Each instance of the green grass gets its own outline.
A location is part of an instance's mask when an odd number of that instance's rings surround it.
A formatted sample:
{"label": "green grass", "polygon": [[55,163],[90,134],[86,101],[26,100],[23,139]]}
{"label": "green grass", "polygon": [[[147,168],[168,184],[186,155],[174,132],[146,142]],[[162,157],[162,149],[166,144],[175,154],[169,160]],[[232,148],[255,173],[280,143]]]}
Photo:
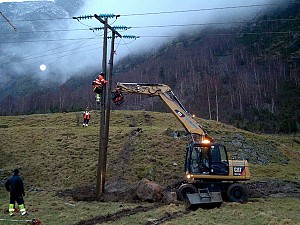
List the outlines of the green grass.
{"label": "green grass", "polygon": [[[299,206],[299,199],[291,198],[270,198],[266,199],[259,199],[253,202],[248,202],[247,204],[229,203],[225,203],[219,208],[209,210],[199,209],[196,211],[181,215],[177,218],[165,222],[166,225],[189,224],[196,224],[227,225],[236,224],[247,225],[251,224],[260,225],[284,225],[288,224],[293,225],[300,224],[299,220],[300,218],[298,204]],[[127,208],[134,208],[138,204],[128,203],[121,203],[113,202],[109,203],[95,202],[75,202],[70,199],[64,199],[56,197],[54,193],[48,192],[37,192],[26,195],[27,208],[31,215],[27,219],[35,218],[40,220],[44,224],[51,225],[74,224],[80,221],[103,215],[112,214]],[[119,219],[121,220],[107,222],[101,224],[120,224],[124,225],[137,224],[146,224],[148,220],[157,219],[172,213],[186,211],[183,204],[176,205],[172,204],[170,205],[164,205],[158,208],[146,212],[142,212]],[[0,218],[9,220],[11,218],[6,214],[1,213]],[[1,221],[0,224],[7,225],[15,223]],[[13,219],[25,219],[17,214]],[[6,205],[1,203],[0,207],[2,212]],[[143,203],[144,206],[150,205],[150,203]]]}
{"label": "green grass", "polygon": [[[114,202],[75,202],[69,198],[60,198],[55,195],[57,191],[95,184],[98,159],[99,133],[99,112],[93,111],[90,126],[86,128],[81,127],[82,121],[80,112],[7,117],[0,117],[0,185],[6,180],[15,167],[20,167],[26,190],[25,202],[32,217],[38,218],[45,224],[49,225],[64,224],[68,225],[97,216],[116,212],[126,208],[132,208],[141,204]],[[171,131],[176,130],[185,131],[172,114],[140,111],[113,111],[111,115],[110,134],[109,138],[107,168],[107,184],[111,183],[122,179],[129,187],[144,177],[154,180],[165,186],[177,180],[182,178],[185,149],[188,139],[183,137],[176,139],[167,134]],[[281,179],[295,181],[300,181],[300,136],[261,135],[248,132],[217,122],[198,119],[216,141],[230,146],[229,150],[246,157],[251,154],[252,180]],[[200,210],[183,215],[163,224],[299,224],[300,217],[298,211],[299,198],[268,198],[245,204],[224,204],[220,209],[206,210]],[[150,219],[157,219],[171,212],[184,211],[184,205],[165,205],[156,209],[122,218],[116,222],[109,222],[105,224],[144,224]],[[3,186],[0,190],[0,218],[10,218],[4,212],[8,206],[8,196]],[[256,157],[261,155],[269,161],[264,163],[256,161]],[[253,151],[244,151],[243,146],[250,146]],[[142,128],[142,132],[133,134],[137,128]],[[13,223],[0,221],[0,224],[13,224]],[[15,219],[22,219],[19,215]]]}

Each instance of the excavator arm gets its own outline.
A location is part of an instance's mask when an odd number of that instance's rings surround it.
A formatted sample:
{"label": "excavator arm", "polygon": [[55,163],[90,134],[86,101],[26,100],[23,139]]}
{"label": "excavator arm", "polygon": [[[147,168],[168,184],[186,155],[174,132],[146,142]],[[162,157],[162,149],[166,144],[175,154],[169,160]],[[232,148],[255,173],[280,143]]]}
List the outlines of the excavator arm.
{"label": "excavator arm", "polygon": [[159,84],[137,83],[124,83],[118,82],[116,88],[120,91],[126,93],[141,94],[149,96],[158,96],[163,102],[171,111],[184,127],[189,134],[190,132],[193,142],[204,143],[208,143],[213,142],[213,139],[207,135],[206,131],[202,127],[201,125],[196,122],[191,114],[187,111],[174,94],[169,86],[164,84]]}

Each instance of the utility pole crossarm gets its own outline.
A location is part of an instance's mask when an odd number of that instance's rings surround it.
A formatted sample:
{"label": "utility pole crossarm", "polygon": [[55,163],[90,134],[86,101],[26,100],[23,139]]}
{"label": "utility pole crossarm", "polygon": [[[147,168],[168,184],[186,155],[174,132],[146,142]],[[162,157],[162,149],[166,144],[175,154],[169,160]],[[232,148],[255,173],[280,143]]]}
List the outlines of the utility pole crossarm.
{"label": "utility pole crossarm", "polygon": [[[107,26],[111,31],[115,32],[115,33],[118,37],[122,38],[122,35],[114,29],[114,28],[107,24]],[[94,17],[98,20],[103,24],[105,24],[105,22],[101,17],[96,14],[94,14]]]}

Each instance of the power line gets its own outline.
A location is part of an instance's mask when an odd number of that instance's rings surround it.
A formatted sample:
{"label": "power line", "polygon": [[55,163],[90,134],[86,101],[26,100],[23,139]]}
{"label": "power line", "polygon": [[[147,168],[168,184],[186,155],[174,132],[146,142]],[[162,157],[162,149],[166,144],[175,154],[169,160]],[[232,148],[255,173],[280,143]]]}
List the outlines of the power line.
{"label": "power line", "polygon": [[[91,44],[86,46],[81,46],[92,39],[96,38],[95,37],[93,38],[88,38],[88,41],[86,41],[80,45],[73,49],[60,52],[53,53],[46,55],[42,55],[34,57],[32,56],[37,55],[41,53],[36,53],[30,56],[24,57],[14,62],[4,62],[0,64],[1,65],[13,63],[18,63],[23,61],[41,58],[46,57],[57,54],[60,54],[65,52],[68,53],[64,55],[57,58],[58,57],[51,58],[46,60],[56,59],[55,60],[49,64],[52,64],[62,58],[66,56],[72,55],[75,51],[75,55],[76,54],[97,49],[99,48],[86,49],[82,51],[78,52],[76,52],[76,50],[83,48],[90,47],[88,46],[92,46],[95,44]],[[241,35],[251,35],[272,34],[283,34],[300,33],[300,31],[287,31],[283,32],[245,32],[225,33],[205,33],[201,35],[208,36],[220,36]],[[145,35],[139,37],[144,38],[175,38],[179,36],[165,35]],[[134,55],[134,54],[128,45],[132,43],[134,40],[129,43],[126,43],[123,38],[119,41],[123,40],[124,44],[120,44],[120,43],[117,45],[125,45],[131,54]],[[65,47],[63,46],[61,47],[60,47],[48,50],[45,52],[58,49]],[[64,45],[66,46],[73,45],[71,44],[67,45]]]}
{"label": "power line", "polygon": [[[139,16],[152,15],[167,14],[182,13],[186,13],[204,11],[222,10],[231,9],[248,8],[255,7],[274,6],[285,5],[289,5],[300,4],[300,3],[296,2],[287,2],[283,3],[270,3],[262,4],[244,5],[236,6],[220,7],[208,8],[196,9],[182,10],[166,11],[156,12],[136,13],[120,15],[121,16]],[[68,17],[66,18],[52,18],[34,19],[36,20],[30,19],[20,19],[10,20],[13,21],[25,21],[29,22],[34,21],[38,21],[57,20],[70,20],[74,18]],[[1,22],[7,22],[5,21],[0,21]]]}
{"label": "power line", "polygon": [[173,27],[177,27],[196,26],[202,26],[221,25],[227,25],[228,27],[228,24],[242,24],[253,23],[270,22],[289,21],[299,21],[300,19],[300,18],[296,18],[292,19],[274,19],[266,20],[248,21],[238,21],[220,22],[202,23],[183,24],[177,24],[161,25],[157,25],[139,26],[134,26],[130,27],[133,29],[146,28],[160,28]]}
{"label": "power line", "polygon": [[[218,32],[212,33],[204,33],[200,35],[203,35],[217,36],[224,35],[250,35],[269,34],[284,34],[299,33],[300,31],[298,30],[290,30],[288,31],[273,31],[267,32],[269,31],[263,32],[242,32],[222,33],[216,33]],[[36,40],[18,41],[14,41],[0,42],[0,44],[9,43],[22,43],[27,42],[31,43],[42,42],[46,42],[65,41],[86,40],[93,40],[91,39],[97,40],[93,38],[71,38],[69,39],[52,39]],[[137,37],[139,37],[143,38],[147,37],[147,38],[166,37],[178,37],[178,35],[141,35]]]}
{"label": "power line", "polygon": [[22,57],[25,58],[30,57],[41,54],[47,52],[59,49],[63,49],[62,48],[70,46],[78,43],[82,43],[84,41],[79,41],[77,42],[65,45],[50,49],[47,50],[43,50],[43,51],[32,54],[30,56]]}
{"label": "power line", "polygon": [[195,9],[185,10],[167,11],[156,12],[140,13],[131,14],[119,15],[122,16],[138,16],[151,15],[164,14],[183,13],[195,12],[204,11],[220,10],[229,9],[247,8],[254,7],[273,6],[283,5],[300,4],[296,2],[289,2],[287,3],[275,3],[259,4],[249,5],[237,6],[219,7],[209,8]]}
{"label": "power line", "polygon": [[[57,48],[45,50],[38,53],[35,53],[25,57],[22,57],[22,58],[18,60],[18,62],[27,60],[39,58],[44,57],[46,57],[50,55],[56,54],[60,54],[66,52],[73,51],[71,50],[69,50],[62,52],[57,52],[46,55],[39,55],[41,54],[45,54],[43,53],[51,51],[53,50],[62,49],[62,48],[77,44],[77,43],[81,45],[77,46],[77,48],[78,49],[83,47],[80,47],[81,46],[91,40],[84,41],[86,40],[82,41],[79,41],[75,43],[68,44],[63,46],[55,47]],[[90,39],[95,39],[97,37],[104,36],[102,35],[96,35]],[[0,63],[0,65],[6,64],[12,62],[2,62],[4,63]],[[84,46],[84,47],[88,47],[93,45],[95,44],[90,44],[92,45]],[[74,50],[76,48],[72,49]],[[39,56],[36,56],[37,55]]]}
{"label": "power line", "polygon": [[[265,20],[249,21],[235,21],[221,22],[201,23],[180,24],[176,24],[158,25],[138,26],[133,26],[129,28],[133,28],[138,29],[143,28],[159,28],[174,27],[178,27],[197,26],[208,26],[219,25],[238,24],[257,23],[270,22],[274,22],[293,21],[299,21],[300,19],[300,18],[285,18],[281,19],[269,19]],[[89,29],[65,29],[51,30],[47,30],[27,31],[18,31],[17,33],[41,33],[60,32],[70,32],[81,31],[85,31],[94,30],[91,28]],[[0,33],[1,35],[5,35],[7,34],[11,35],[15,35],[16,33],[6,32],[4,33]]]}
{"label": "power line", "polygon": [[[73,49],[61,52],[57,52],[49,54],[43,55],[38,55],[51,50],[44,51],[39,53],[37,53],[33,54],[33,55],[21,58],[14,62],[6,62],[0,63],[0,65],[8,64],[13,63],[17,63],[23,61],[35,59],[47,57],[52,55],[61,54],[67,52],[66,54],[57,58],[58,57],[53,58],[56,59],[48,65],[50,65],[62,58],[69,55],[73,55],[68,53],[68,52],[74,52],[74,51],[79,49],[84,48],[91,46],[94,46],[95,44],[88,45],[86,46],[82,46],[82,45],[91,40],[88,40]],[[61,49],[61,48],[65,46],[62,46],[57,48],[51,49],[52,50]],[[96,37],[102,36],[104,35],[94,35],[96,36],[90,39],[94,39]],[[83,52],[96,49],[97,48],[92,48],[94,49],[90,49],[80,52]],[[73,45],[75,43],[70,44],[66,45],[67,46]],[[34,56],[37,55],[39,56]],[[50,60],[52,59],[47,59]],[[82,42],[81,40],[80,42]]]}
{"label": "power line", "polygon": [[[134,28],[156,28],[154,27],[161,28],[179,26],[193,26],[216,25],[222,25],[226,24],[227,25],[231,23],[239,23],[237,24],[246,23],[251,23],[251,21],[233,21],[225,23],[221,22],[209,23],[187,24],[181,24],[161,25],[143,26],[131,27]],[[300,31],[287,31],[283,32],[248,32],[226,33],[209,33],[203,35],[218,36],[223,35],[250,35],[273,34],[284,34],[297,33]],[[84,40],[88,40],[95,39],[95,37],[91,38],[80,38],[56,39],[34,40],[20,41],[16,41],[0,42],[1,43],[14,43],[31,42],[35,43],[36,42],[44,42],[65,41]],[[256,7],[260,6],[273,5],[279,5],[277,4],[263,4],[259,5],[238,6],[232,7],[212,8],[208,9],[188,10],[177,11],[163,12],[158,12],[158,14],[169,13],[176,13],[196,11],[207,10],[227,9],[232,8]],[[37,32],[57,32],[78,31],[85,31],[90,29],[61,29],[63,30],[34,31]],[[254,21],[255,23],[264,22],[292,21],[299,20],[299,19],[293,19],[287,18],[289,19],[272,19],[266,20]],[[176,36],[167,35],[147,36],[140,36],[140,37],[147,38],[163,38],[178,37]],[[48,55],[41,55],[43,56],[31,57],[23,58],[22,61],[46,56]],[[122,39],[122,40],[130,52],[133,54],[128,45],[133,42],[127,43]],[[28,31],[18,32],[19,33],[34,33]],[[71,50],[67,50],[66,52],[74,51],[76,48]],[[64,53],[62,52],[58,53],[53,53],[49,55]],[[82,48],[80,44],[76,49]],[[293,3],[284,3],[287,4],[295,4]],[[90,27],[90,26],[83,24],[86,26]],[[5,32],[1,34],[6,34]],[[127,16],[129,15],[124,15]],[[84,46],[87,47],[89,46]]]}
{"label": "power line", "polygon": [[[47,60],[53,60],[53,59],[55,60],[47,65],[51,65],[55,62],[64,57],[69,56],[75,55],[81,53],[90,51],[95,50],[99,50],[98,46],[97,48],[93,48],[87,49],[80,51],[76,51],[68,53],[63,56],[58,57],[54,57],[46,59]],[[7,63],[7,64],[20,63],[19,61],[14,61],[16,62]],[[25,63],[28,64],[32,64],[37,62],[31,62],[29,63]]]}
{"label": "power line", "polygon": [[[70,20],[73,18],[42,18],[38,19],[34,19],[36,20],[30,19],[18,19],[12,20],[10,21],[17,22],[27,22],[38,21],[42,21],[57,20]],[[4,22],[5,21],[0,21],[0,22]]]}
{"label": "power line", "polygon": [[76,50],[80,49],[82,45],[89,41],[89,40],[85,42],[75,48],[68,51],[67,52],[67,53],[62,56],[58,57],[57,59],[50,63],[49,64],[49,65],[53,65],[52,64],[66,56],[70,55],[71,53],[69,52],[72,52],[72,56],[75,51],[76,53]]}
{"label": "power line", "polygon": [[63,41],[68,41],[83,40],[90,40],[95,38],[87,38],[83,37],[85,38],[74,38],[58,39],[52,39],[36,40],[32,40],[16,41],[12,41],[0,42],[0,44],[9,43],[24,43],[28,42],[29,43],[44,42],[48,42]]}
{"label": "power line", "polygon": [[[286,31],[282,32],[241,32],[223,33],[203,33],[199,35],[208,36],[222,36],[239,35],[254,35],[271,34],[287,34],[296,33],[300,33],[300,31]],[[169,35],[141,35],[140,38],[172,38],[177,37],[179,36]]]}
{"label": "power line", "polygon": [[[85,42],[78,46],[72,49],[71,49],[64,51],[58,52],[54,52],[50,54],[46,54],[42,55],[34,54],[33,55],[20,58],[18,60],[11,62],[13,61],[11,61],[0,63],[0,65],[5,65],[13,63],[18,63],[24,61],[37,59],[42,58],[48,57],[54,55],[62,54],[67,53],[80,49],[92,46],[95,46],[95,44],[85,45],[87,46],[81,46],[84,44],[89,41],[85,41]],[[63,57],[65,56],[61,56],[59,57]],[[38,56],[35,56],[36,55]]]}
{"label": "power line", "polygon": [[126,42],[125,43],[124,39],[122,39],[125,45],[131,54],[134,55],[133,53]]}
{"label": "power line", "polygon": [[[42,33],[57,32],[71,32],[75,31],[73,32],[78,31],[87,31],[90,29],[61,29],[57,30],[44,30],[28,31],[18,31],[17,34],[24,33]],[[11,34],[15,35],[17,33],[6,32],[4,33],[0,33],[1,34]]]}
{"label": "power line", "polygon": [[12,24],[8,18],[0,11],[0,15],[5,19],[14,30],[15,31],[17,31],[16,27]]}

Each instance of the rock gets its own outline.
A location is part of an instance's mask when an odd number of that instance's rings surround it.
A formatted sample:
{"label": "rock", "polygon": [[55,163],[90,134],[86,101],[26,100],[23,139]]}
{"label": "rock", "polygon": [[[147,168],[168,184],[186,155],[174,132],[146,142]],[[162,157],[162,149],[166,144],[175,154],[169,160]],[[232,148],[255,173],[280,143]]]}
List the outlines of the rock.
{"label": "rock", "polygon": [[167,130],[163,133],[169,136],[177,139],[180,138],[186,138],[187,136],[187,132],[184,130],[174,130],[171,128],[167,128]]}
{"label": "rock", "polygon": [[176,203],[177,201],[177,196],[176,192],[173,192],[168,191],[164,192],[162,199],[162,202],[167,204]]}
{"label": "rock", "polygon": [[144,178],[142,180],[138,182],[136,190],[136,196],[143,201],[156,202],[161,200],[162,198],[162,190],[161,186],[157,183]]}

